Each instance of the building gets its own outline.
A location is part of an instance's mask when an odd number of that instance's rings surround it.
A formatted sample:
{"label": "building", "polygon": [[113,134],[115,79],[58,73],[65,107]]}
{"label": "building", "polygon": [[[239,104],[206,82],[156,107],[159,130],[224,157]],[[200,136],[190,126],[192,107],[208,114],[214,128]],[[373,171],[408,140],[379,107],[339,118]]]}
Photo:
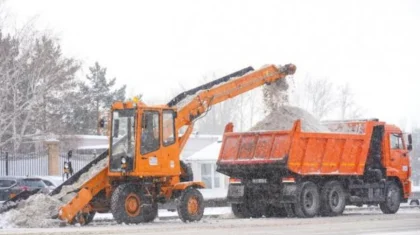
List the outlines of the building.
{"label": "building", "polygon": [[218,158],[222,143],[222,139],[220,136],[217,141],[203,148],[190,156],[184,160],[191,165],[194,175],[194,181],[201,181],[205,183],[207,189],[201,190],[201,191],[206,199],[215,198],[225,198],[227,194],[227,190],[229,181],[228,177],[220,173],[216,172],[216,163]]}

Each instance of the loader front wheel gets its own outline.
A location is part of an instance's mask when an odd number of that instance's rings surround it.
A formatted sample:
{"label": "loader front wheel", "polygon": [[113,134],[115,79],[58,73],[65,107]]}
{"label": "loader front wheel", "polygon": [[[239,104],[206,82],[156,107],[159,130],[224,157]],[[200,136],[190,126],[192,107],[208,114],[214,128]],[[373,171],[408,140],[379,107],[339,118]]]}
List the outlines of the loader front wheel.
{"label": "loader front wheel", "polygon": [[202,217],[204,212],[204,200],[202,195],[201,192],[194,188],[188,188],[183,191],[177,201],[177,209],[179,217],[183,222],[190,222],[197,221],[201,220]]}
{"label": "loader front wheel", "polygon": [[119,223],[134,224],[152,221],[148,217],[152,211],[152,208],[148,202],[147,204],[147,199],[143,193],[139,185],[131,184],[122,184],[117,187],[114,191],[111,198],[111,211],[115,220]]}
{"label": "loader front wheel", "polygon": [[320,196],[319,191],[317,185],[310,181],[306,181],[299,183],[299,184],[297,188],[297,202],[294,207],[295,211],[297,217],[306,218],[310,218],[315,216],[319,213],[320,205]]}

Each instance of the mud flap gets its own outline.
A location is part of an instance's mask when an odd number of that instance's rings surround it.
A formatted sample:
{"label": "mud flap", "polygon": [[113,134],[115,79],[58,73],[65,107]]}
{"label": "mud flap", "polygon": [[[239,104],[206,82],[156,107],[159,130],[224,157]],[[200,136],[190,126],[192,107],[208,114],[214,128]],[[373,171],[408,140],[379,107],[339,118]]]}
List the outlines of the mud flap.
{"label": "mud flap", "polygon": [[283,187],[281,191],[282,192],[281,194],[282,196],[280,202],[283,203],[295,203],[297,202],[296,193],[297,185],[295,184],[283,184]]}
{"label": "mud flap", "polygon": [[245,191],[245,185],[241,184],[230,184],[228,189],[227,200],[230,203],[241,203],[244,201]]}

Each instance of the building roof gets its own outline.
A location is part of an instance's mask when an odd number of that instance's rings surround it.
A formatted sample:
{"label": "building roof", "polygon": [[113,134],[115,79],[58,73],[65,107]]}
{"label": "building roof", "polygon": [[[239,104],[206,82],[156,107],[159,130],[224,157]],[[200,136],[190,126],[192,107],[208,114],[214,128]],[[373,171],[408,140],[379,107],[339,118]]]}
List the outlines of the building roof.
{"label": "building roof", "polygon": [[215,142],[219,139],[221,139],[221,135],[208,135],[196,134],[192,134],[187,141],[187,142],[181,154],[182,155],[182,159],[187,159],[194,154],[209,145]]}
{"label": "building roof", "polygon": [[187,161],[217,161],[222,144],[221,138],[215,142],[207,146],[193,154],[189,157],[186,158]]}

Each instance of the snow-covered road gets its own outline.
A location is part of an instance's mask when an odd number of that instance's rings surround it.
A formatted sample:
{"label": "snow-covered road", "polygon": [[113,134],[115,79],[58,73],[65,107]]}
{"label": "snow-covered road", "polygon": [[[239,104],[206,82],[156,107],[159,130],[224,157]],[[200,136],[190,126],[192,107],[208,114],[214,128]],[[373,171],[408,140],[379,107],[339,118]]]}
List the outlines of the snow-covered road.
{"label": "snow-covered road", "polygon": [[132,225],[118,225],[114,222],[106,221],[97,221],[92,225],[84,227],[71,227],[40,229],[12,229],[0,230],[1,235],[33,234],[52,235],[60,235],[75,234],[82,235],[105,234],[109,235],[114,234],[128,235],[126,234],[161,235],[165,234],[174,235],[191,235],[252,234],[291,234],[295,235],[304,234],[319,234],[317,235],[329,234],[333,235],[338,234],[394,235],[416,235],[420,234],[420,210],[416,209],[402,209],[398,214],[392,215],[384,215],[376,211],[348,211],[343,216],[331,218],[322,217],[310,219],[297,219],[273,218],[251,219],[234,219],[223,215],[222,218],[206,218],[197,223],[184,224],[179,219],[163,220],[158,220],[150,224]]}

